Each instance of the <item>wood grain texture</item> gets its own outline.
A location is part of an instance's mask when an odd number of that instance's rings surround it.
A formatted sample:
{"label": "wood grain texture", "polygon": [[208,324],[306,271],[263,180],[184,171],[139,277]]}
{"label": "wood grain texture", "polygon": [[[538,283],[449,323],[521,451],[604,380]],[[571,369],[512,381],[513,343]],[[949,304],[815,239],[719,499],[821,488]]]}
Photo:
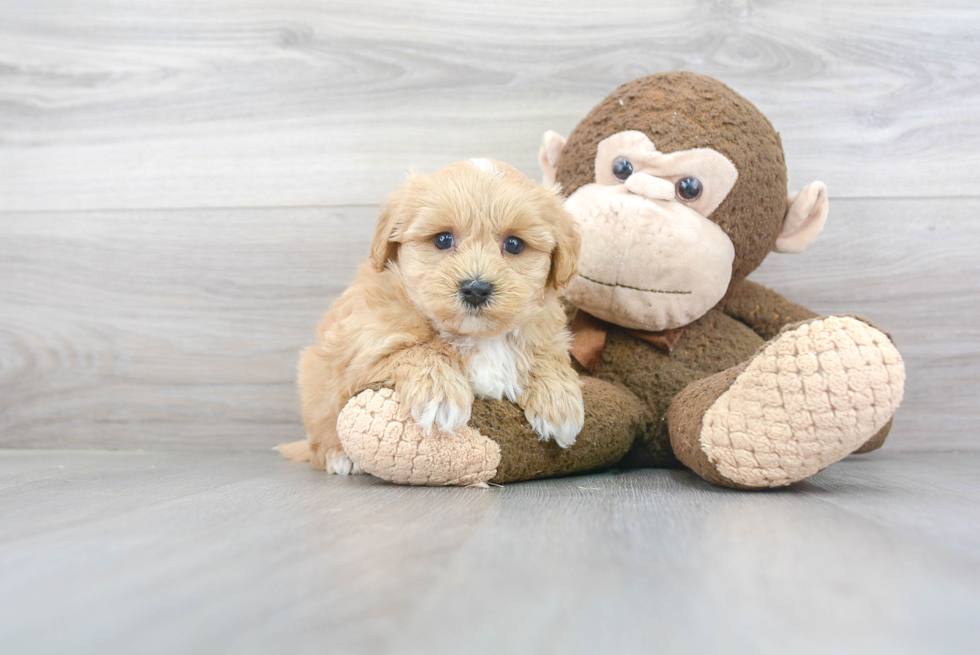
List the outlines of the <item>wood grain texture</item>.
{"label": "wood grain texture", "polygon": [[932,449],[979,447],[980,437],[977,427],[980,414],[980,260],[976,255],[980,241],[980,199],[944,200],[921,199],[898,201],[859,200],[833,201],[828,226],[813,247],[802,255],[771,255],[751,277],[821,314],[852,313],[866,317],[892,335],[907,365],[906,394],[887,444],[892,447]]}
{"label": "wood grain texture", "polygon": [[756,103],[783,134],[793,188],[821,178],[836,197],[932,196],[980,194],[980,40],[980,8],[975,1],[802,2],[741,0],[658,3],[562,1],[473,3],[372,1],[236,0],[145,2],[45,0],[28,3],[6,0],[0,12],[0,210],[307,206],[378,203],[412,166],[427,172],[464,157],[492,155],[536,176],[536,152],[546,128],[566,133],[593,105],[621,83],[651,72],[685,69],[717,76]]}
{"label": "wood grain texture", "polygon": [[281,460],[273,454],[42,452],[0,451],[0,568],[0,641],[10,653],[319,653],[753,653],[974,654],[980,633],[980,492],[975,473],[980,454],[881,454],[872,458],[851,458],[806,482],[778,492],[737,492],[710,486],[684,471],[633,471],[518,484],[490,490],[400,488],[363,475],[344,479]]}
{"label": "wood grain texture", "polygon": [[[217,447],[264,447],[301,436],[294,380],[298,350],[310,341],[320,315],[352,279],[357,263],[365,254],[376,219],[374,209],[228,210],[188,212],[4,215],[0,222],[0,306],[6,308],[0,321],[0,443],[40,446],[97,444]],[[132,432],[138,424],[154,435],[145,440]]]}
{"label": "wood grain texture", "polygon": [[[320,315],[351,280],[358,262],[366,254],[376,218],[375,206],[326,209],[227,210],[0,214],[0,446],[30,447],[262,448],[303,437],[294,387],[296,352],[309,342]],[[827,229],[811,250],[801,255],[773,255],[753,277],[820,313],[856,313],[868,317],[893,334],[909,368],[906,398],[887,448],[937,450],[980,447],[976,428],[980,413],[980,264],[975,251],[980,238],[980,199],[943,200],[834,200]]]}

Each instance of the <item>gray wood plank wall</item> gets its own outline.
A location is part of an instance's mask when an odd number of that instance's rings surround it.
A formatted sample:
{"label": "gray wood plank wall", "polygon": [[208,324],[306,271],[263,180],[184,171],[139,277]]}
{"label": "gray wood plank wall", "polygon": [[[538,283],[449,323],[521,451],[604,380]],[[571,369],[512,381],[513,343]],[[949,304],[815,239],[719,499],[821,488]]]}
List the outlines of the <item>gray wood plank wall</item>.
{"label": "gray wood plank wall", "polygon": [[910,366],[907,396],[894,430],[894,448],[936,450],[976,447],[980,381],[980,11],[977,2],[606,2],[312,2],[304,0],[89,2],[0,0],[0,445],[26,447],[255,448],[302,436],[292,382],[296,351],[308,341],[318,316],[349,281],[366,248],[379,203],[412,167],[428,172],[462,157],[489,156],[509,161],[534,177],[540,134],[550,128],[566,134],[589,108],[620,83],[651,72],[682,69],[715,75],[758,104],[782,134],[793,188],[817,178],[829,183],[832,199],[831,223],[817,245],[801,256],[772,256],[753,277],[820,312],[856,312],[893,333]]}

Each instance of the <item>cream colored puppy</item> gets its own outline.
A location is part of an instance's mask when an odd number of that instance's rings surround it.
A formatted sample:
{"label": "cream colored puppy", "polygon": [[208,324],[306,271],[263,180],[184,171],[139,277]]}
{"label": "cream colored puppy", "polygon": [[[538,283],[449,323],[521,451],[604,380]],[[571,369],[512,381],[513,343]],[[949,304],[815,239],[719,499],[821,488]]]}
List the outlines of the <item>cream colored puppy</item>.
{"label": "cream colored puppy", "polygon": [[426,430],[456,431],[469,421],[473,396],[517,402],[542,440],[553,439],[563,448],[573,444],[585,420],[581,390],[568,353],[569,336],[559,294],[575,274],[581,239],[555,190],[537,185],[509,165],[484,159],[457,163],[430,175],[411,175],[405,185],[390,197],[379,218],[369,260],[362,264],[355,281],[324,316],[316,332],[317,343],[302,351],[298,380],[308,440],[279,447],[288,458],[310,460],[315,467],[342,474],[360,472],[343,451],[336,429],[338,415],[348,399],[375,382],[393,386],[416,422]]}

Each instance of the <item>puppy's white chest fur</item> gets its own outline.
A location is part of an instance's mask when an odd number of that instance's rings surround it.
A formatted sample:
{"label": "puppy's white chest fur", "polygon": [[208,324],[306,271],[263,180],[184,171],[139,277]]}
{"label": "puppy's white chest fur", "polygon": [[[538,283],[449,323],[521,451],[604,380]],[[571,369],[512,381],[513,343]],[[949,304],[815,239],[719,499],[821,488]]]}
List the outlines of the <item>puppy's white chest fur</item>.
{"label": "puppy's white chest fur", "polygon": [[475,396],[488,399],[507,399],[515,403],[523,391],[520,381],[525,371],[519,356],[520,341],[519,333],[512,332],[492,338],[457,337],[450,342],[463,357],[468,378]]}

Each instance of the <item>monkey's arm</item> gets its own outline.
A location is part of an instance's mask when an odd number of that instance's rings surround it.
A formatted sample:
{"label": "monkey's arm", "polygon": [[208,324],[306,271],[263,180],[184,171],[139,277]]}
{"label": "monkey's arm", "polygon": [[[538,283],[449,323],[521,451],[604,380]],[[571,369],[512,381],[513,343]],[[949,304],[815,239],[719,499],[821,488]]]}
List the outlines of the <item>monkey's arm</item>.
{"label": "monkey's arm", "polygon": [[789,324],[818,317],[815,313],[804,307],[789,301],[779,294],[759,284],[745,280],[732,289],[717,307],[726,314],[745,324],[767,341],[778,335],[781,329]]}
{"label": "monkey's arm", "polygon": [[430,436],[423,432],[413,420],[403,417],[402,398],[390,388],[375,385],[352,398],[340,415],[336,426],[347,455],[365,472],[399,484],[439,486],[499,484],[585,472],[610,466],[621,460],[635,441],[637,428],[645,422],[645,404],[623,386],[583,375],[581,392],[584,400],[584,427],[573,445],[565,449],[552,441],[541,441],[518,405],[505,400],[474,400],[470,424],[453,433]]}

